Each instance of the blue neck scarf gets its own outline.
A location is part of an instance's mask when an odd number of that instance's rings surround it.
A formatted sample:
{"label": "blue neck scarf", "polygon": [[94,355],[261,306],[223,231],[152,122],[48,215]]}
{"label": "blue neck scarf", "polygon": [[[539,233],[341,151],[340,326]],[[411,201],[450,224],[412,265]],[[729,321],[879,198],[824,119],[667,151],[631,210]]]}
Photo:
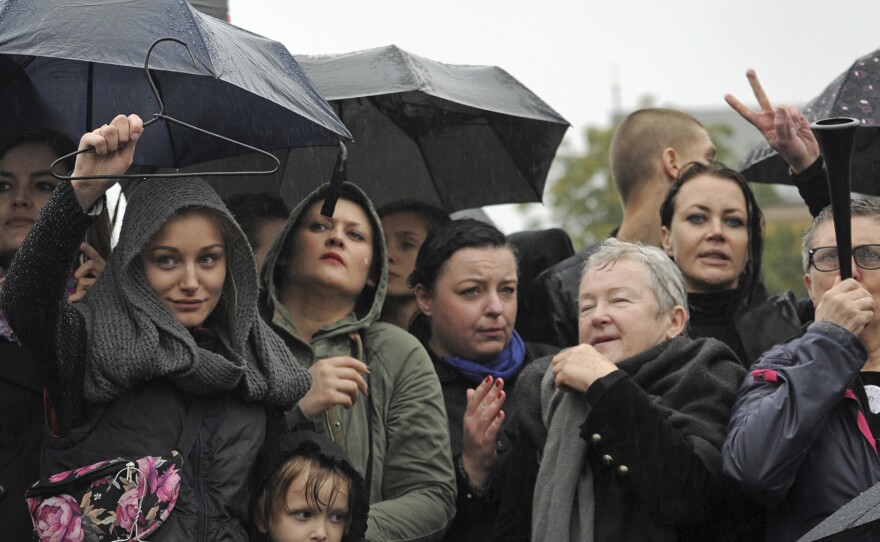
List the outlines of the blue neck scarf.
{"label": "blue neck scarf", "polygon": [[526,352],[524,343],[519,334],[514,330],[511,339],[502,352],[495,358],[484,364],[457,357],[440,357],[443,361],[452,367],[463,376],[477,384],[490,375],[495,379],[502,378],[506,380],[518,374],[524,362]]}

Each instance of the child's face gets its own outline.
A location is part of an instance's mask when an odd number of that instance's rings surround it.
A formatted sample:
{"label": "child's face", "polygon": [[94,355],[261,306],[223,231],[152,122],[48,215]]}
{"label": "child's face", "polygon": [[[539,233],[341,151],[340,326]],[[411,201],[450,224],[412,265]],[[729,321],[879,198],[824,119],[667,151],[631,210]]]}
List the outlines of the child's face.
{"label": "child's face", "polygon": [[[286,509],[277,514],[269,526],[269,534],[272,542],[341,542],[344,534],[348,515],[348,497],[347,488],[340,487],[330,507],[323,510],[318,509],[316,503],[308,504],[305,486],[308,479],[310,468],[305,468],[291,483],[286,494],[285,501]],[[329,503],[334,486],[341,482],[330,478],[319,488],[319,499],[321,503]]]}

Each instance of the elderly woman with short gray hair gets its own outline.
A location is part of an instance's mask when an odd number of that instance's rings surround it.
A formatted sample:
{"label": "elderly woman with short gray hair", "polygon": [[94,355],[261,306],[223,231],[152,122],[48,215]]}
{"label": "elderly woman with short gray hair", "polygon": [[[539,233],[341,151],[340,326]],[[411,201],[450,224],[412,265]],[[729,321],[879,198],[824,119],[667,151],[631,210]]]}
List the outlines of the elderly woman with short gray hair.
{"label": "elderly woman with short gray hair", "polygon": [[[724,440],[729,412],[744,371],[729,348],[715,339],[692,340],[682,336],[687,324],[686,291],[680,271],[660,249],[609,239],[586,261],[579,293],[579,345],[535,363],[521,375],[521,443],[516,447],[523,469],[530,474],[530,488],[507,496],[495,539],[522,540],[531,532],[532,540],[627,541],[707,539],[723,531],[729,521],[715,517],[723,509],[719,450]],[[528,500],[533,487],[533,503]]]}

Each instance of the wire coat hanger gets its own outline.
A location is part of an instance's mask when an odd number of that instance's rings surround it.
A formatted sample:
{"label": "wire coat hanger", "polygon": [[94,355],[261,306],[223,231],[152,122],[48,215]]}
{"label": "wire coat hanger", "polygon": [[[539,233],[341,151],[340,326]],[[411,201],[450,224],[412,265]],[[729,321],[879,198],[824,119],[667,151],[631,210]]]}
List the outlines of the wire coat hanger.
{"label": "wire coat hanger", "polygon": [[56,165],[70,158],[86,152],[94,152],[94,146],[78,150],[56,159],[50,166],[50,171],[54,177],[63,180],[114,179],[182,178],[187,177],[210,177],[252,175],[270,175],[276,172],[280,166],[280,162],[277,157],[266,151],[186,123],[165,114],[165,106],[149,69],[149,62],[153,49],[162,41],[172,41],[185,47],[191,58],[194,67],[198,67],[194,54],[187,43],[177,38],[171,37],[164,37],[156,40],[150,45],[145,56],[144,69],[148,83],[159,106],[159,112],[142,124],[145,128],[159,120],[171,123],[244,148],[270,158],[275,164],[271,170],[249,171],[230,171],[170,173],[135,174],[84,176],[67,176],[58,174],[55,170]]}

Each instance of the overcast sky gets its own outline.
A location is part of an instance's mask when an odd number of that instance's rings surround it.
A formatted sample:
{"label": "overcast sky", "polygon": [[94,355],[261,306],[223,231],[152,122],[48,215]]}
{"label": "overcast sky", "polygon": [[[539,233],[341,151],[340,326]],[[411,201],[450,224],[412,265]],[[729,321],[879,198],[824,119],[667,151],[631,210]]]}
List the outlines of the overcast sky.
{"label": "overcast sky", "polygon": [[723,96],[727,91],[753,103],[744,70],[755,67],[772,101],[805,104],[857,58],[880,48],[880,1],[782,0],[668,0],[664,1],[596,0],[447,0],[427,2],[419,0],[344,0],[301,2],[290,0],[229,0],[231,23],[282,42],[294,54],[340,53],[393,44],[412,53],[450,64],[496,65],[502,67],[546,101],[574,126],[567,137],[581,139],[577,131],[589,124],[606,125],[613,107],[612,90],[616,80],[620,87],[620,103],[624,111],[634,109],[643,95],[653,95],[658,105],[685,107],[724,106]]}

